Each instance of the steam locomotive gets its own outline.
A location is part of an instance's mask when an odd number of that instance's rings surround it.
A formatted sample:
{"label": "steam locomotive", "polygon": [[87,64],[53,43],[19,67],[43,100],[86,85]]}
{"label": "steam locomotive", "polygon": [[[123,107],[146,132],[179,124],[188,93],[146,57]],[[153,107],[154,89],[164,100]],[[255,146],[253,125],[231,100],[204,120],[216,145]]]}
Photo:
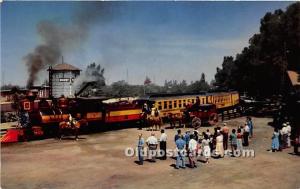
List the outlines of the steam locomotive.
{"label": "steam locomotive", "polygon": [[139,121],[141,112],[141,104],[134,100],[130,98],[124,99],[119,99],[115,101],[110,101],[106,98],[98,97],[92,97],[86,98],[82,97],[76,98],[67,98],[63,97],[56,99],[43,99],[35,100],[32,96],[21,101],[21,111],[28,112],[29,118],[31,125],[35,125],[44,126],[57,124],[60,122],[68,120],[70,114],[76,119],[84,119],[88,122],[111,123],[122,122],[135,121]]}

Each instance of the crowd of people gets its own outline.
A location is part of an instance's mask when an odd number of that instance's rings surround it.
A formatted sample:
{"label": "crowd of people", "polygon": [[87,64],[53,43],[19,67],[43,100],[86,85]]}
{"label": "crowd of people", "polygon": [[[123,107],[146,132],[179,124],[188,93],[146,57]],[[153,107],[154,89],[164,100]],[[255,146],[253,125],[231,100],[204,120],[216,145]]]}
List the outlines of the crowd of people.
{"label": "crowd of people", "polygon": [[271,149],[272,147],[272,152],[281,151],[283,149],[292,147],[291,146],[291,127],[289,122],[286,122],[285,124],[284,122],[281,129],[275,128],[272,137],[272,142]]}
{"label": "crowd of people", "polygon": [[[253,137],[253,123],[250,117],[247,117],[245,124],[240,126],[236,129],[232,129],[230,134],[229,128],[225,122],[222,127],[214,127],[214,133],[211,133],[209,129],[201,133],[197,130],[189,130],[184,133],[179,129],[174,137],[174,142],[176,146],[176,151],[175,155],[176,159],[175,168],[177,169],[186,167],[186,161],[188,161],[191,168],[197,167],[196,163],[199,156],[202,157],[204,163],[209,163],[209,159],[212,157],[217,158],[223,158],[226,151],[231,151],[231,155],[234,156],[234,152],[243,150],[243,147],[249,145],[249,138]],[[149,161],[155,162],[157,157],[163,160],[167,160],[167,135],[162,128],[160,137],[156,139],[155,133],[151,133],[151,137],[150,135],[145,142],[141,134],[139,135],[138,144],[138,150],[139,164],[142,165],[144,160],[143,151],[146,144],[149,150],[148,157]],[[160,151],[160,154],[155,152]]]}

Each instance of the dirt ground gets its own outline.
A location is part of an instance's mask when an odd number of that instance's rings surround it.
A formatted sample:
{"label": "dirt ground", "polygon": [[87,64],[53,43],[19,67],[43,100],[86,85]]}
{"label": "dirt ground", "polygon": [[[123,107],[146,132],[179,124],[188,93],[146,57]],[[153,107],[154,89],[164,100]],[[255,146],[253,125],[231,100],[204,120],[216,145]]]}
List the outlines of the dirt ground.
{"label": "dirt ground", "polygon": [[[281,188],[300,189],[300,157],[292,154],[292,148],[279,152],[272,153],[267,151],[270,147],[273,128],[267,125],[270,119],[266,118],[253,118],[254,124],[254,138],[251,140],[249,148],[255,150],[255,158],[231,157],[227,157],[220,159],[211,159],[210,164],[205,164],[198,161],[198,167],[194,169],[189,168],[176,170],[172,165],[176,162],[171,157],[164,161],[158,159],[156,163],[145,162],[141,167],[135,163],[137,157],[126,157],[123,150],[127,147],[135,147],[137,142],[137,137],[138,133],[142,132],[145,139],[150,135],[150,131],[141,131],[134,128],[123,129],[85,135],[81,135],[79,141],[50,139],[20,143],[2,146],[1,151],[1,186],[5,189],[15,189],[72,188],[126,188],[130,189],[135,188],[237,188]],[[176,130],[167,128],[166,132],[168,136],[167,148],[174,148],[174,144],[173,140]],[[229,127],[236,127],[244,122],[245,118],[238,118],[227,121]],[[208,127],[199,129],[202,131]],[[156,136],[159,136],[159,132],[156,132]],[[209,127],[212,133],[213,128]]]}

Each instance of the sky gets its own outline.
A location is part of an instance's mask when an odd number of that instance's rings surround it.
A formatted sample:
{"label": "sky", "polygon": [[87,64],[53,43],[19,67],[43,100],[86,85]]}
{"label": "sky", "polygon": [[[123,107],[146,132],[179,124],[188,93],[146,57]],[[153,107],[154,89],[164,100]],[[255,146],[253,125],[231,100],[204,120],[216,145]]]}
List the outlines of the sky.
{"label": "sky", "polygon": [[[259,32],[260,20],[266,13],[278,9],[285,10],[291,2],[180,2],[176,1],[162,2],[57,2],[37,2],[5,1],[1,6],[1,82],[7,84],[16,84],[25,86],[28,76],[24,58],[28,53],[32,52],[37,45],[43,44],[43,40],[37,31],[37,25],[45,20],[50,21],[61,27],[71,27],[74,22],[74,18],[80,11],[86,13],[86,23],[91,18],[97,18],[86,30],[87,35],[76,43],[67,48],[62,48],[64,61],[84,70],[88,64],[94,62],[101,65],[105,70],[106,83],[110,84],[115,81],[124,80],[131,84],[142,84],[147,75],[156,84],[163,85],[165,80],[176,80],[180,81],[184,79],[188,82],[199,80],[202,72],[206,74],[206,78],[208,82],[213,79],[216,72],[216,67],[220,67],[224,56],[234,56],[247,46],[249,38],[254,34]],[[46,68],[39,73],[39,78],[34,84],[40,84],[48,77]]]}

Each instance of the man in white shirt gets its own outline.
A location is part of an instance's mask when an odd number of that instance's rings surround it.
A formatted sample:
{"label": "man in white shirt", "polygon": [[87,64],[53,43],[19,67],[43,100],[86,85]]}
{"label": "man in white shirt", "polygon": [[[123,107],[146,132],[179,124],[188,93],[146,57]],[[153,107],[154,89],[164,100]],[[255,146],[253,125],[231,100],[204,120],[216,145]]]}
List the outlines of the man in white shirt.
{"label": "man in white shirt", "polygon": [[155,158],[156,156],[156,151],[158,143],[158,141],[156,137],[155,138],[155,133],[151,133],[151,136],[147,138],[146,142],[149,148],[149,159],[153,162],[157,161],[156,160]]}
{"label": "man in white shirt", "polygon": [[281,133],[282,137],[281,135],[282,139],[282,147],[283,149],[287,147],[287,135],[288,137],[287,125],[288,124],[284,123],[280,133]]}
{"label": "man in white shirt", "polygon": [[164,130],[163,128],[161,131],[161,135],[159,140],[160,144],[160,152],[162,156],[161,158],[162,160],[166,160],[166,149],[167,135]]}
{"label": "man in white shirt", "polygon": [[242,145],[247,146],[249,145],[249,137],[250,129],[247,123],[245,123],[244,127],[243,138],[244,140],[244,144]]}
{"label": "man in white shirt", "polygon": [[196,167],[195,163],[195,159],[197,150],[197,141],[193,138],[195,138],[194,135],[190,135],[190,138],[188,146],[189,154],[189,160],[191,168],[195,168]]}

